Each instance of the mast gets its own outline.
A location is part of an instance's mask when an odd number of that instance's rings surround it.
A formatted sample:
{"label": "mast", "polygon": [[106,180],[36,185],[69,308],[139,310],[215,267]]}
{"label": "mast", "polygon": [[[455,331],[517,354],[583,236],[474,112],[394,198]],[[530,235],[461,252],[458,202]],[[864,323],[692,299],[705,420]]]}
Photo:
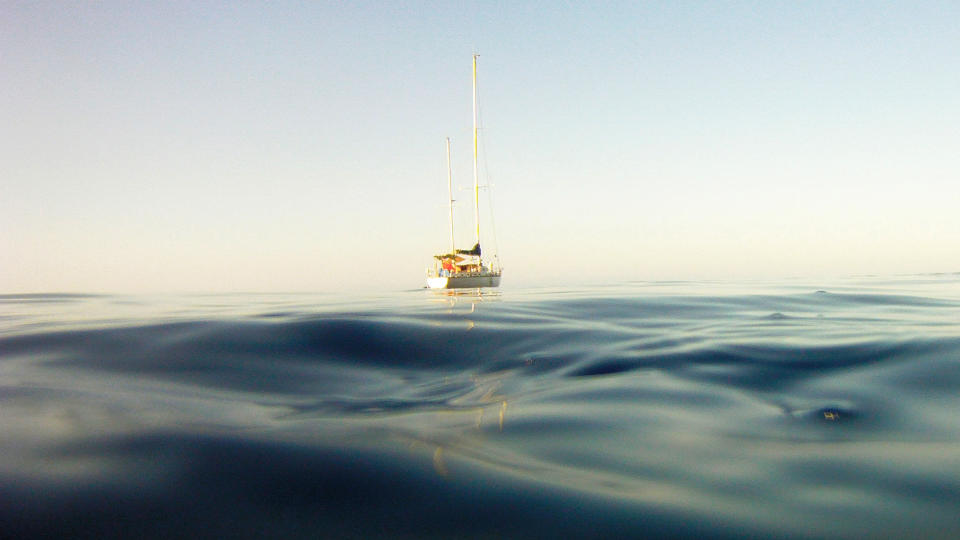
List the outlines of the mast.
{"label": "mast", "polygon": [[[480,241],[479,206],[479,186],[478,163],[478,122],[477,69],[477,62],[478,54],[474,54],[473,57],[473,169],[475,209],[476,245],[479,245]],[[482,256],[480,259],[482,265]]]}
{"label": "mast", "polygon": [[450,140],[448,136],[446,139],[446,154],[448,170],[448,183],[449,205],[449,214],[450,234],[451,248],[450,253],[456,255],[454,235],[454,223],[453,210],[454,202],[452,184],[452,172],[450,154]]}

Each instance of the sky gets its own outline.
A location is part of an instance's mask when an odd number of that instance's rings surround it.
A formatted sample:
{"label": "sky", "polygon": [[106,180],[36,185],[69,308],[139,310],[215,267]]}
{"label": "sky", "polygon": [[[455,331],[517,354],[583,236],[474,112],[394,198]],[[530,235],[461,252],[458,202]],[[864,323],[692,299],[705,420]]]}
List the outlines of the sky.
{"label": "sky", "polygon": [[0,293],[69,292],[170,292],[403,290],[421,287],[431,256],[449,247],[444,139],[451,137],[459,245],[471,246],[471,56],[478,53],[484,195],[494,202],[482,215],[485,252],[499,251],[505,287],[616,282],[631,280],[766,279],[960,271],[960,3],[954,2],[180,2],[0,2]]}

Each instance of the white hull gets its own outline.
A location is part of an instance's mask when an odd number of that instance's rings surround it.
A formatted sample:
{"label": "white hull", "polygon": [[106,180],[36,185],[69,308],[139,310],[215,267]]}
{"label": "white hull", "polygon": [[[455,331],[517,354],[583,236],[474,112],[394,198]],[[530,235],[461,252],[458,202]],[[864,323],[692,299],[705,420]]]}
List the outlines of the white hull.
{"label": "white hull", "polygon": [[501,277],[500,274],[485,273],[480,274],[461,276],[450,276],[428,277],[427,282],[428,287],[432,289],[478,288],[487,287],[499,287]]}

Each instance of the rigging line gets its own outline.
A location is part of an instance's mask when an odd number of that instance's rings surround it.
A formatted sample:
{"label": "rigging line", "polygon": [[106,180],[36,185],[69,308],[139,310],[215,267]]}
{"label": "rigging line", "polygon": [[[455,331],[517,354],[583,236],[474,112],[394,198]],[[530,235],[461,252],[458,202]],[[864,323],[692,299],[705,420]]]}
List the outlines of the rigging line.
{"label": "rigging line", "polygon": [[489,187],[486,191],[488,200],[488,208],[491,233],[493,238],[495,258],[499,261],[498,262],[502,267],[502,261],[499,257],[499,250],[493,208],[491,189]]}
{"label": "rigging line", "polygon": [[485,148],[485,139],[483,123],[483,101],[480,94],[481,88],[478,82],[477,89],[478,145],[484,150],[480,154],[482,155],[484,176],[485,176],[485,189],[488,201],[487,207],[490,223],[490,229],[493,240],[495,257],[502,267],[502,259],[499,258],[499,249],[493,209],[492,193],[492,176],[490,172],[487,152]]}

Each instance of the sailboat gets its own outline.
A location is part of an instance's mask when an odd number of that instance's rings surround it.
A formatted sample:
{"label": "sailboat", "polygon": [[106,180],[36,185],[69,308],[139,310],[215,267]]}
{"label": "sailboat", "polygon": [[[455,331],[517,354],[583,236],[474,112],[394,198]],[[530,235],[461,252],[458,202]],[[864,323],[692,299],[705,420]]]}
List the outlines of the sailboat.
{"label": "sailboat", "polygon": [[450,234],[450,252],[433,256],[435,260],[433,268],[427,271],[427,286],[432,289],[441,289],[499,287],[502,271],[495,257],[492,261],[484,259],[480,243],[479,179],[478,168],[478,132],[477,55],[473,55],[473,185],[476,240],[474,246],[469,249],[456,249],[453,225],[453,206],[452,171],[450,163],[450,140],[446,139],[446,151],[448,175]]}

